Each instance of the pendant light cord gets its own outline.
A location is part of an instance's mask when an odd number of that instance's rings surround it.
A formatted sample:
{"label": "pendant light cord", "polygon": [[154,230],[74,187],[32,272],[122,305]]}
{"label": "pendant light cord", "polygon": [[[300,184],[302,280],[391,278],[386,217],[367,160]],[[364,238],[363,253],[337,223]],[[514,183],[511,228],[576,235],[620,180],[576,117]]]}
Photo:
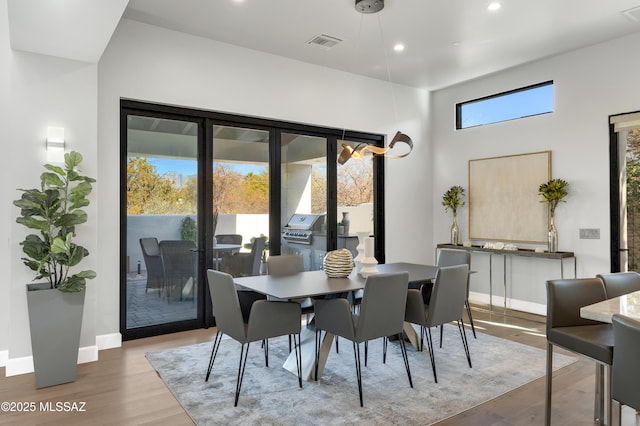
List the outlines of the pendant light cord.
{"label": "pendant light cord", "polygon": [[399,127],[399,123],[397,109],[396,100],[392,82],[390,68],[387,53],[385,39],[379,12],[377,15],[380,32],[381,36],[384,58],[386,67],[387,77],[389,84],[391,95],[396,125],[396,127]]}

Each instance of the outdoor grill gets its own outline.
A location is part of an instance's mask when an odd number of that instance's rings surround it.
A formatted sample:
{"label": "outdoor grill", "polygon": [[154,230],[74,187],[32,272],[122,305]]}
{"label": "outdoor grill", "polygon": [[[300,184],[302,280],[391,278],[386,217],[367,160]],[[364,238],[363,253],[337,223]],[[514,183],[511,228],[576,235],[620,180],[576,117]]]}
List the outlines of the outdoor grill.
{"label": "outdoor grill", "polygon": [[294,214],[283,228],[282,233],[282,239],[290,243],[311,245],[313,242],[313,238],[314,232],[317,233],[322,230],[322,226],[324,223],[324,215],[310,214]]}

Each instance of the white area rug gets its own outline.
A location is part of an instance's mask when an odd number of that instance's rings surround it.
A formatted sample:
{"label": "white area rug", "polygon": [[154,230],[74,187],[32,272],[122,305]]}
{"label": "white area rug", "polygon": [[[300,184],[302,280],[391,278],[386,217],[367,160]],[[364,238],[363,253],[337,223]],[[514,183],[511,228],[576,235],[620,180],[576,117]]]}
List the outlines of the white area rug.
{"label": "white area rug", "polygon": [[[241,345],[232,339],[223,339],[209,381],[204,380],[213,343],[204,343],[159,352],[147,353],[147,358],[185,410],[198,425],[258,424],[263,425],[329,425],[348,424],[389,425],[424,425],[433,423],[466,410],[543,376],[545,372],[545,351],[478,332],[477,340],[468,333],[473,368],[469,369],[457,328],[446,325],[442,350],[437,346],[439,331],[433,330],[438,383],[434,383],[428,352],[416,352],[408,344],[408,352],[414,387],[410,389],[398,342],[389,342],[387,362],[382,364],[382,340],[370,341],[368,366],[363,368],[364,409],[359,406],[359,402],[352,344],[344,339],[340,339],[340,353],[331,352],[323,376],[318,382],[304,380],[302,390],[298,386],[297,376],[283,369],[282,365],[288,354],[287,337],[270,340],[269,368],[265,367],[264,355],[259,342],[251,345],[238,406],[233,406],[236,379]],[[575,358],[554,353],[554,368],[560,368],[575,362]],[[363,345],[360,354],[364,358]]]}

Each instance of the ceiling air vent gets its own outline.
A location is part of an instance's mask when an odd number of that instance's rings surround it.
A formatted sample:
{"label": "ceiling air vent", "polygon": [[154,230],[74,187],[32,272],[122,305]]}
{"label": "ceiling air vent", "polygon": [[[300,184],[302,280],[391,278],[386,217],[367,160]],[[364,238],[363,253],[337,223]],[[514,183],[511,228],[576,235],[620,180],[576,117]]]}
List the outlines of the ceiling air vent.
{"label": "ceiling air vent", "polygon": [[312,38],[311,40],[307,41],[307,44],[312,45],[318,46],[327,50],[332,48],[342,41],[342,39],[324,34],[320,34]]}
{"label": "ceiling air vent", "polygon": [[621,12],[625,17],[631,21],[636,23],[640,22],[640,6],[638,6]]}

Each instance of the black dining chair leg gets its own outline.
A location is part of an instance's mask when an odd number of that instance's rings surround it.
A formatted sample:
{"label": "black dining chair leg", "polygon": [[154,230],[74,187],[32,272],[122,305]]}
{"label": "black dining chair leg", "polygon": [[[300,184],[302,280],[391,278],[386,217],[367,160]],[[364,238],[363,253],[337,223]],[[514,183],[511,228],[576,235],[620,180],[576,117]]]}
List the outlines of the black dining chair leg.
{"label": "black dining chair leg", "polygon": [[208,381],[217,353],[220,343],[221,342],[223,333],[219,332],[218,330],[215,337],[211,355],[205,380],[205,382]]}
{"label": "black dining chair leg", "polygon": [[268,360],[268,354],[269,350],[268,348],[269,342],[268,344],[268,339],[264,339],[264,346],[265,362],[265,366],[268,367],[269,367]]}
{"label": "black dining chair leg", "polygon": [[384,337],[383,338],[383,364],[386,363],[386,358],[388,342],[388,338],[386,336]]}
{"label": "black dining chair leg", "polygon": [[360,346],[353,341],[354,351],[355,361],[358,386],[360,402],[361,407],[363,407],[363,403],[362,382],[361,365],[360,354]]}
{"label": "black dining chair leg", "polygon": [[474,324],[470,307],[468,300],[466,300],[465,303],[466,308],[469,320],[474,338],[477,339],[475,328]]}
{"label": "black dining chair leg", "polygon": [[237,406],[243,378],[250,344],[247,342],[245,351],[245,344],[242,344],[241,349],[240,359],[237,379],[237,383],[235,397],[234,406]]}
{"label": "black dining chair leg", "polygon": [[[300,334],[294,334],[293,336],[294,344],[294,348],[296,357],[296,361],[297,371],[298,375],[299,387],[302,388],[302,364],[301,355]],[[296,338],[297,335],[297,340]]]}
{"label": "black dining chair leg", "polygon": [[291,352],[292,348],[291,335],[288,336],[289,348],[289,352]]}
{"label": "black dining chair leg", "polygon": [[403,360],[405,364],[405,368],[407,373],[411,389],[412,388],[413,388],[412,378],[410,370],[409,362],[407,353],[406,349],[406,345],[403,337],[404,337],[402,333],[401,332],[398,336],[400,343]]}
{"label": "black dining chair leg", "polygon": [[440,348],[442,348],[443,336],[444,323],[439,326],[440,330]]}
{"label": "black dining chair leg", "polygon": [[364,345],[365,355],[365,367],[367,366],[368,354],[368,341],[365,341]]}
{"label": "black dining chair leg", "polygon": [[426,333],[428,349],[432,366],[433,373],[434,375],[434,380],[436,384],[437,382],[437,376],[436,372],[435,361],[433,345],[433,341],[431,333],[430,328],[427,328],[427,333]]}
{"label": "black dining chair leg", "polygon": [[339,353],[339,337],[337,336],[335,336],[335,343],[336,353]]}
{"label": "black dining chair leg", "polygon": [[464,328],[464,324],[462,320],[461,320],[457,322],[457,323],[463,343],[463,344],[468,362],[470,368],[472,368],[470,353],[469,349],[468,342],[466,335],[466,332]]}

